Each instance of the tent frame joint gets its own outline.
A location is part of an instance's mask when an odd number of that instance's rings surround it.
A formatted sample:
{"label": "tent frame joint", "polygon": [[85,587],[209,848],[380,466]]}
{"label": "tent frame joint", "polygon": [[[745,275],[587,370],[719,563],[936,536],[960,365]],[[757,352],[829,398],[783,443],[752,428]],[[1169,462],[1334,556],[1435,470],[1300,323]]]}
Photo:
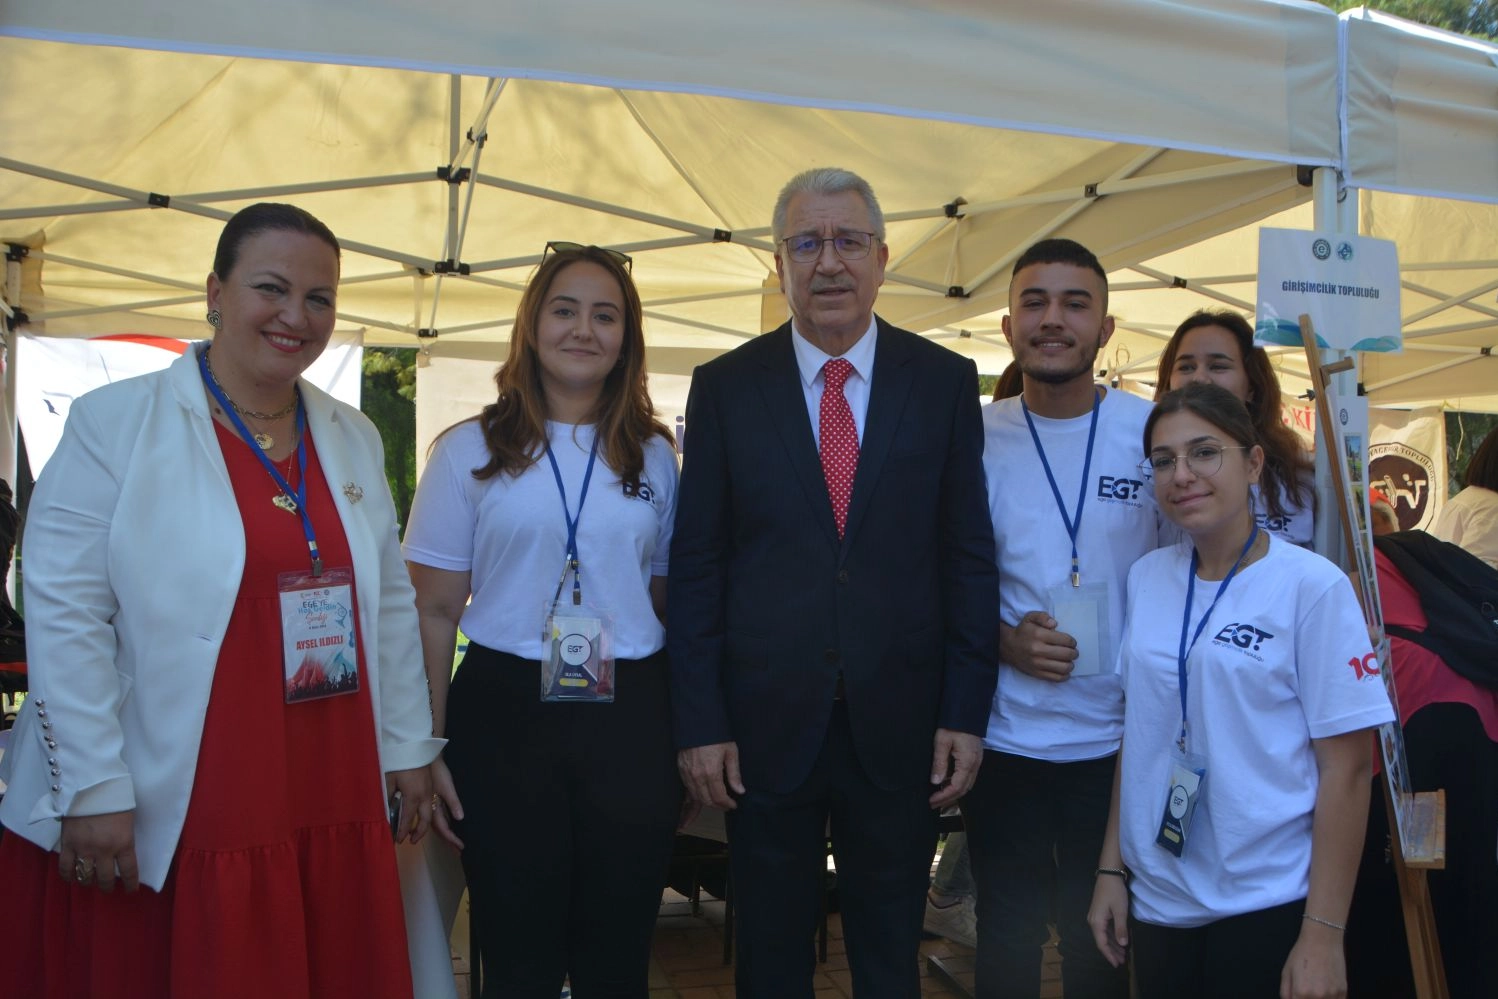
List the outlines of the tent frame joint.
{"label": "tent frame joint", "polygon": [[435,328],[419,328],[416,332],[417,338],[423,340],[432,340],[439,338],[439,330]]}
{"label": "tent frame joint", "polygon": [[7,242],[6,244],[5,259],[10,262],[19,262],[25,259],[29,254],[30,248],[21,243]]}
{"label": "tent frame joint", "polygon": [[953,285],[948,287],[944,297],[959,299],[968,299],[969,293],[960,285]]}
{"label": "tent frame joint", "polygon": [[728,230],[714,228],[712,234],[712,241],[715,243],[723,243],[732,242],[733,238],[733,233]]}
{"label": "tent frame joint", "polygon": [[450,259],[437,261],[433,264],[432,273],[439,274],[458,274],[466,276],[471,274],[471,266],[466,263]]}
{"label": "tent frame joint", "polygon": [[945,217],[949,219],[962,219],[964,216],[960,209],[968,203],[965,198],[958,196],[951,202],[944,205],[943,209]]}
{"label": "tent frame joint", "polygon": [[471,169],[467,167],[461,167],[455,168],[450,165],[444,165],[436,168],[436,179],[455,185],[461,184],[470,181],[472,174]]}

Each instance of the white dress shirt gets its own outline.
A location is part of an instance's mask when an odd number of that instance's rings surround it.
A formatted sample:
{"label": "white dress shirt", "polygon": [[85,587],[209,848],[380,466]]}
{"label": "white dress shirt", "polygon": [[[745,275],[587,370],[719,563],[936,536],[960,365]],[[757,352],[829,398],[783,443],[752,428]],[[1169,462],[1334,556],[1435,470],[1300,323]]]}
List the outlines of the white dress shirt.
{"label": "white dress shirt", "polygon": [[[850,362],[854,369],[844,385],[844,395],[852,413],[860,446],[864,439],[864,431],[872,380],[876,341],[876,321],[871,317],[868,329],[841,357]],[[801,334],[793,318],[792,323],[792,340],[815,443],[820,444],[820,404],[824,386],[823,366],[833,357],[815,346]]]}

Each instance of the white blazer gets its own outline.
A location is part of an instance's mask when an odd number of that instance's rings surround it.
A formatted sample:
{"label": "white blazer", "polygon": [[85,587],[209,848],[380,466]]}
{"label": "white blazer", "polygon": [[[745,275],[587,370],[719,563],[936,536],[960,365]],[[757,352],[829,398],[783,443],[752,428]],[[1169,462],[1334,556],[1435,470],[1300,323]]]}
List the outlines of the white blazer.
{"label": "white blazer", "polygon": [[[214,671],[246,562],[244,530],[196,362],[198,345],[161,372],[126,380],[89,393],[73,403],[60,444],[32,495],[25,537],[24,581],[30,690],[0,769],[9,786],[0,807],[0,823],[46,849],[58,849],[61,817],[135,810],[135,847],[142,884],[160,890],[174,854],[187,811]],[[377,431],[361,413],[302,381],[307,420],[351,550],[368,679],[384,772],[428,765],[443,743],[434,738],[412,588],[398,548],[395,517]],[[383,774],[370,773],[369,794],[384,798]]]}

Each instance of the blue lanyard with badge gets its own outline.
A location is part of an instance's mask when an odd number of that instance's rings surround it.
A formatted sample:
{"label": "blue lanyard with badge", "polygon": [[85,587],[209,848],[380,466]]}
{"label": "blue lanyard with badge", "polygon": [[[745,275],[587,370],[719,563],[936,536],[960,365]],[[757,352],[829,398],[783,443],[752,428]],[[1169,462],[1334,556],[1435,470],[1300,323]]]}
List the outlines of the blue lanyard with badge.
{"label": "blue lanyard with badge", "polygon": [[[615,693],[611,619],[608,612],[583,602],[577,538],[579,525],[598,451],[598,438],[595,434],[584,476],[575,517],[570,511],[560,468],[548,442],[546,451],[561,499],[567,532],[564,566],[554,595],[545,607],[542,639],[545,658],[542,662],[540,693],[542,701],[613,702]],[[573,580],[570,605],[562,603],[562,591],[570,573]]]}
{"label": "blue lanyard with badge", "polygon": [[1205,758],[1188,751],[1187,696],[1189,673],[1187,667],[1189,656],[1218,602],[1243,564],[1259,534],[1259,529],[1256,523],[1237,559],[1220,584],[1212,601],[1198,623],[1194,633],[1190,631],[1191,613],[1199,555],[1194,546],[1188,572],[1188,579],[1178,655],[1178,685],[1181,704],[1181,724],[1172,758],[1166,801],[1156,843],[1176,857],[1182,856],[1193,817],[1199,800],[1206,773]]}
{"label": "blue lanyard with badge", "polygon": [[1069,515],[1037,428],[1023,397],[1020,404],[1036,450],[1071,543],[1071,568],[1068,582],[1050,587],[1046,592],[1048,613],[1057,621],[1056,630],[1071,636],[1076,641],[1078,657],[1073,663],[1072,677],[1095,675],[1111,670],[1113,659],[1109,621],[1110,581],[1082,582],[1078,549],[1078,539],[1086,497],[1102,395],[1095,389],[1088,437],[1075,516]]}
{"label": "blue lanyard with badge", "polygon": [[359,684],[352,567],[325,568],[306,503],[306,414],[301,392],[297,390],[296,417],[298,484],[294,489],[259,444],[212,373],[206,349],[197,356],[202,380],[223,412],[280,489],[272,501],[277,508],[297,515],[308,547],[310,570],[282,572],[277,575],[283,651],[283,692],[287,704],[356,692]]}

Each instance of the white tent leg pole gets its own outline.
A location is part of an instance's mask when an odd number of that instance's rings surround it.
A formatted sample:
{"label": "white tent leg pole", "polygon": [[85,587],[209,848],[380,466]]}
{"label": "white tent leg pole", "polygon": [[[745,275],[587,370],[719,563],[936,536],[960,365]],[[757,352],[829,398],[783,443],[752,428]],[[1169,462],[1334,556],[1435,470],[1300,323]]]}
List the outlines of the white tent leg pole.
{"label": "white tent leg pole", "polygon": [[[1350,566],[1352,553],[1347,551],[1340,526],[1337,493],[1333,485],[1331,461],[1335,451],[1335,441],[1318,441],[1315,458],[1315,476],[1317,508],[1313,532],[1313,544],[1316,551],[1342,566]],[[1342,187],[1337,172],[1331,168],[1315,168],[1312,176],[1313,227],[1319,232],[1357,232],[1356,210],[1356,190]],[[1340,407],[1367,407],[1366,399],[1357,396],[1359,370],[1355,368],[1331,375],[1331,383]],[[1343,351],[1322,351],[1322,364],[1334,362],[1349,354]]]}

